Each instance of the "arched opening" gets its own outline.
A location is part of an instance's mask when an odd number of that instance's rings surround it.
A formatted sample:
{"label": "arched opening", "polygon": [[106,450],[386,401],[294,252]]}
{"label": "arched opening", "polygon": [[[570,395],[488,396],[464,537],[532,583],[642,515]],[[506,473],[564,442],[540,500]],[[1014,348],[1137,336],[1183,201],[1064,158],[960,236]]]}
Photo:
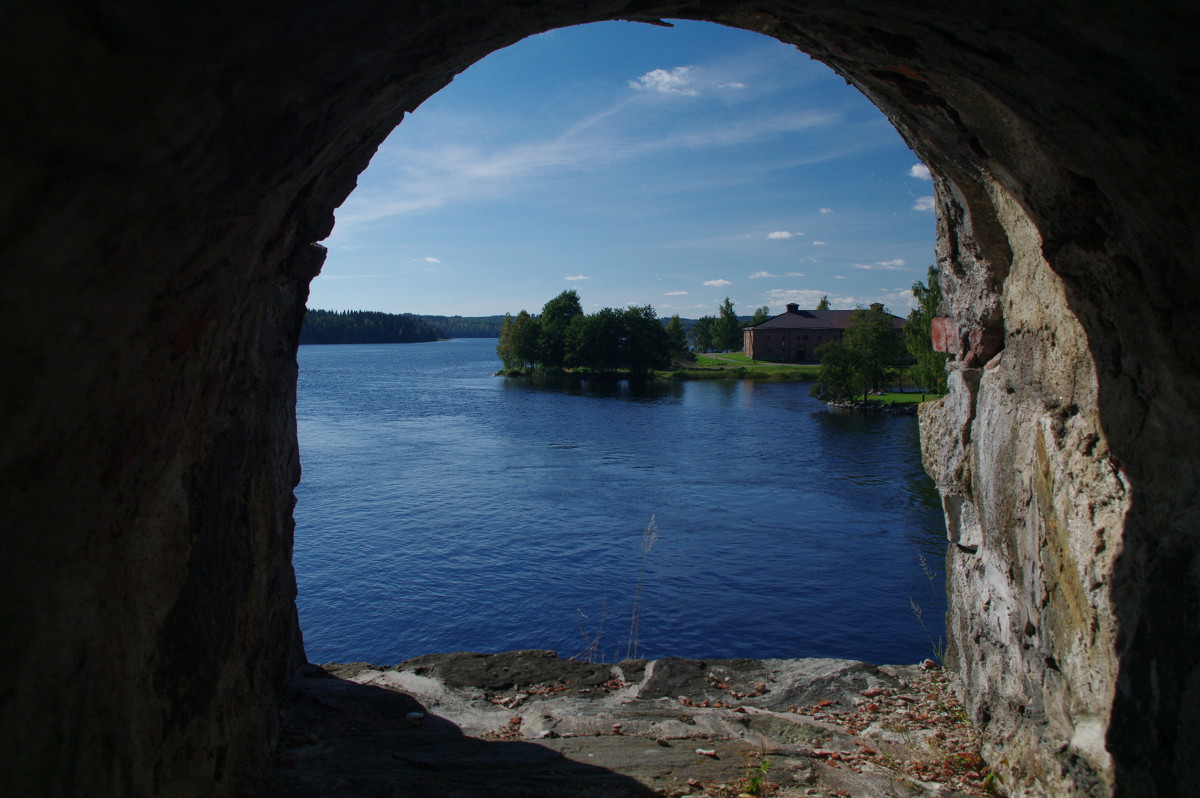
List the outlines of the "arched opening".
{"label": "arched opening", "polygon": [[316,247],[373,151],[402,116],[483,55],[537,32],[598,19],[688,17],[755,30],[797,45],[864,90],[939,177],[939,255],[949,274],[942,342],[957,362],[954,394],[925,428],[952,532],[951,634],[970,707],[1008,768],[1008,783],[1053,793],[1195,793],[1197,616],[1195,454],[1200,435],[1195,215],[1188,210],[1196,179],[1195,10],[1180,7],[983,9],[940,1],[911,10],[867,0],[830,4],[597,3],[582,5],[295,4],[286,19],[245,4],[80,14],[67,2],[18,10],[10,23],[29,35],[2,54],[12,93],[3,204],[13,222],[3,244],[14,278],[3,286],[12,332],[6,408],[4,520],[14,534],[0,587],[15,654],[5,660],[4,748],[14,752],[8,792],[117,793],[230,792],[270,757],[284,688],[298,661],[291,564],[290,487],[295,483],[294,352],[304,293],[323,256]]}
{"label": "arched opening", "polygon": [[[659,531],[640,613],[640,656],[827,657],[902,664],[934,656],[944,638],[944,528],[921,472],[914,416],[877,415],[849,425],[822,418],[825,408],[807,395],[811,383],[681,383],[623,404],[592,393],[558,402],[541,391],[504,390],[493,348],[464,342],[409,350],[301,347],[299,434],[304,477],[298,489],[296,567],[301,625],[310,660],[391,664],[425,653],[542,648],[612,663],[638,654],[628,642],[643,528],[654,515]],[[429,100],[394,131],[339,212],[328,259],[309,296],[309,307],[485,316],[538,308],[560,289],[577,288],[589,313],[604,305],[653,304],[662,315],[711,316],[727,295],[746,317],[757,306],[828,300],[841,310],[885,301],[903,316],[933,254],[931,182],[876,108],[829,70],[776,40],[711,24],[680,22],[674,29],[616,22],[552,32],[493,54]]]}

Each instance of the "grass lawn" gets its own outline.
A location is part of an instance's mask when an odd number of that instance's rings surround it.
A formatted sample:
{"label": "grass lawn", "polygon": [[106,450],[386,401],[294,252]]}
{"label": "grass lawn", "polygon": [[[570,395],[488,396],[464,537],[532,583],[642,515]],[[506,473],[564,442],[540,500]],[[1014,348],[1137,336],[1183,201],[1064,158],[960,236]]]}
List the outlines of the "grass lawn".
{"label": "grass lawn", "polygon": [[771,361],[756,361],[741,353],[724,353],[711,355],[697,354],[696,359],[697,366],[709,368],[736,369],[740,368],[751,369],[763,369],[784,372],[798,372],[815,376],[819,373],[819,364],[780,363]]}
{"label": "grass lawn", "polygon": [[696,354],[696,366],[671,372],[659,372],[663,376],[679,379],[746,379],[776,381],[782,381],[814,379],[819,374],[819,364],[792,364],[755,361],[740,353],[729,353],[717,355]]}
{"label": "grass lawn", "polygon": [[[888,392],[880,396],[873,396],[869,397],[869,401],[879,401],[892,404],[905,403],[917,404],[922,402],[922,393],[906,393]],[[942,396],[936,394],[928,393],[924,395],[925,402],[942,398]]]}
{"label": "grass lawn", "polygon": [[733,361],[737,363],[749,365],[758,363],[742,353],[729,352],[731,353],[721,353],[718,355],[709,356],[703,355],[697,355],[698,360],[702,357],[709,360],[713,360],[718,363]]}

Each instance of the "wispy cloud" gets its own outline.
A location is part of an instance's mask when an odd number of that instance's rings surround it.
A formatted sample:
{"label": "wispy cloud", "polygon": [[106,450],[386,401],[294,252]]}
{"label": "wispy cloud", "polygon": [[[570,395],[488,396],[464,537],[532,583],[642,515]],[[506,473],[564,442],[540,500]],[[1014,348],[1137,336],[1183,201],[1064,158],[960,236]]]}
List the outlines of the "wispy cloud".
{"label": "wispy cloud", "polygon": [[906,271],[906,261],[902,258],[898,258],[893,260],[871,263],[854,263],[853,266],[858,269],[865,270],[875,270]]}
{"label": "wispy cloud", "polygon": [[790,239],[796,236],[802,236],[805,234],[801,232],[777,231],[767,234],[767,239],[780,240],[785,240]]}
{"label": "wispy cloud", "polygon": [[814,240],[812,243],[815,246],[823,246],[827,245],[827,242]]}
{"label": "wispy cloud", "polygon": [[[900,290],[884,289],[880,293],[869,295],[844,295],[825,290],[811,289],[773,289],[764,295],[772,305],[783,305],[790,302],[795,302],[803,308],[815,308],[821,298],[827,296],[834,309],[849,309],[859,306],[867,306],[875,302],[883,303],[891,312],[901,315],[915,306],[911,290],[907,289]],[[836,279],[846,279],[839,275]]]}
{"label": "wispy cloud", "polygon": [[670,70],[660,69],[655,69],[634,80],[629,80],[629,86],[635,90],[666,94],[694,96],[699,95],[699,90],[693,85],[693,79],[691,75],[694,67],[682,66]]}
{"label": "wispy cloud", "polygon": [[755,279],[771,278],[779,276],[766,271],[758,271],[748,275],[748,279]]}
{"label": "wispy cloud", "polygon": [[724,279],[715,279],[706,281],[703,284],[710,287],[721,287],[731,285],[731,281]]}
{"label": "wispy cloud", "polygon": [[442,261],[436,257],[426,256],[427,257],[415,258],[410,262],[417,262],[433,264],[440,264]]}
{"label": "wispy cloud", "polygon": [[591,279],[589,276],[581,275],[576,275],[572,276],[565,276],[563,279],[567,281],[581,281]]}
{"label": "wispy cloud", "polygon": [[785,275],[788,277],[805,277],[806,275],[805,273],[795,272],[789,272]]}
{"label": "wispy cloud", "polygon": [[678,291],[673,291],[665,292],[663,296],[683,296],[688,295],[689,291],[680,290]]}
{"label": "wispy cloud", "polygon": [[907,173],[909,177],[929,181],[932,179],[929,169],[924,164],[918,163],[912,166]]}
{"label": "wispy cloud", "polygon": [[842,275],[834,275],[835,279],[843,280],[848,278],[845,277],[847,276]]}
{"label": "wispy cloud", "polygon": [[935,204],[935,198],[932,196],[920,196],[912,206],[912,209],[918,211],[930,211],[934,210]]}
{"label": "wispy cloud", "polygon": [[556,136],[490,148],[469,138],[420,146],[408,145],[403,137],[404,125],[379,150],[371,167],[379,182],[373,189],[362,185],[337,212],[338,234],[344,234],[349,226],[432,209],[458,202],[509,197],[536,182],[568,172],[590,172],[666,152],[703,151],[745,144],[838,123],[838,114],[818,111],[785,111],[728,125],[709,120],[656,137],[641,136],[636,125],[630,126],[616,120],[630,105],[621,101],[570,126]]}
{"label": "wispy cloud", "polygon": [[831,214],[835,212],[831,209],[827,207],[823,207],[819,210],[821,214]]}

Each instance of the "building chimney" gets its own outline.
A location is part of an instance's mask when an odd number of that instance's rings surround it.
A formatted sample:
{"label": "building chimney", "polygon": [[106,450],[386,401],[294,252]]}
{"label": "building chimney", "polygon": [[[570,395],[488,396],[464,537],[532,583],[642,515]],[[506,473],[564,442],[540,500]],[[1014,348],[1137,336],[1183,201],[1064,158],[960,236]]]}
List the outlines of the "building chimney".
{"label": "building chimney", "polygon": [[799,307],[797,303],[789,303],[785,306],[788,313],[792,313],[794,314],[799,313]]}

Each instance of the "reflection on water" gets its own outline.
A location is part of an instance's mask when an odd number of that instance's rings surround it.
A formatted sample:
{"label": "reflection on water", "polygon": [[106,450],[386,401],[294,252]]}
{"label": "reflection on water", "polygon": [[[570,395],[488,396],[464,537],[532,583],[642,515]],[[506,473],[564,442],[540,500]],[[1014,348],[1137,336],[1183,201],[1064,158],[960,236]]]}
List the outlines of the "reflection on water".
{"label": "reflection on water", "polygon": [[[915,600],[936,641],[945,607],[941,575],[946,538],[936,495],[920,467],[915,419],[832,410],[808,397],[806,383],[654,382],[495,377],[494,341],[461,340],[418,345],[301,347],[298,418],[304,476],[298,491],[296,561],[301,619],[309,656],[313,661],[364,660],[386,663],[433,651],[550,648],[570,656],[598,636],[605,658],[623,655],[645,524],[655,516],[660,535],[647,561],[647,582],[641,601],[642,654],[653,656],[841,656],[875,661],[912,662],[931,654],[931,645],[909,606]],[[935,576],[931,583],[920,565],[922,556]]]}
{"label": "reflection on water", "polygon": [[654,401],[681,397],[685,386],[680,382],[664,380],[638,380],[586,377],[582,377],[566,374],[536,374],[530,376],[500,379],[502,389],[512,391],[548,391],[559,392],[574,396],[587,396],[599,398],[611,398]]}

